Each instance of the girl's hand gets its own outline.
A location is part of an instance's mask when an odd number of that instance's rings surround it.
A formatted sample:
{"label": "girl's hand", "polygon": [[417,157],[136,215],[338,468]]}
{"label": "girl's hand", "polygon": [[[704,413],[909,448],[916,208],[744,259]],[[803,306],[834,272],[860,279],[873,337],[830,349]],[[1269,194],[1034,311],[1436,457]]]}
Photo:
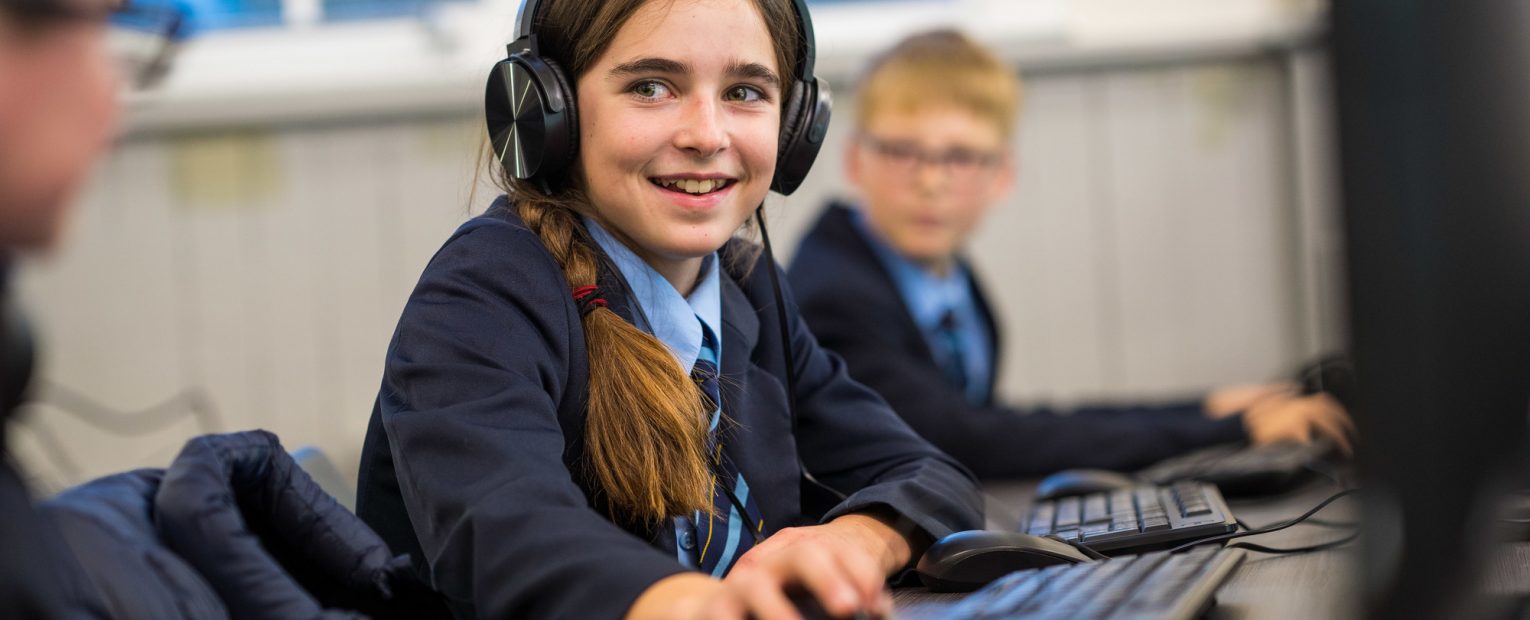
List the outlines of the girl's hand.
{"label": "girl's hand", "polygon": [[827,524],[781,530],[746,552],[721,582],[696,573],[676,575],[659,581],[640,597],[628,615],[629,619],[665,618],[789,620],[801,617],[785,592],[799,587],[814,596],[831,616],[848,617],[861,610],[880,617],[892,613],[892,600],[884,585],[888,574],[906,565],[912,555],[908,541],[877,517],[855,514],[842,516]]}
{"label": "girl's hand", "polygon": [[739,589],[751,603],[750,608],[760,620],[795,617],[795,613],[783,594],[783,589],[800,586],[814,596],[829,614],[845,618],[858,611],[887,616],[893,607],[885,586],[887,576],[906,565],[912,555],[909,543],[881,519],[863,514],[850,514],[822,525],[783,529],[749,550],[735,565],[724,580]]}
{"label": "girl's hand", "polygon": [[1343,407],[1329,395],[1320,393],[1307,396],[1267,399],[1254,404],[1245,412],[1243,421],[1251,442],[1258,445],[1290,440],[1306,442],[1320,436],[1332,440],[1345,455],[1352,453],[1351,437],[1355,434],[1355,426]]}

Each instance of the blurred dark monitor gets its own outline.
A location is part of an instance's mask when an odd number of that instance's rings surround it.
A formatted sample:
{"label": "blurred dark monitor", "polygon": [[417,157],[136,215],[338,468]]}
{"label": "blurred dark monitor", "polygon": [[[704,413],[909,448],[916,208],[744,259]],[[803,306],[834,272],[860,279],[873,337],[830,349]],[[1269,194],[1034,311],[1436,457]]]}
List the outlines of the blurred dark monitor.
{"label": "blurred dark monitor", "polygon": [[1491,504],[1504,489],[1525,476],[1512,470],[1524,442],[1530,399],[1530,4],[1519,0],[1340,0],[1332,3],[1331,47],[1338,109],[1341,177],[1345,215],[1352,350],[1356,365],[1361,478],[1365,496],[1362,569],[1363,605],[1369,618],[1495,617],[1494,603],[1479,595],[1481,571],[1492,537]]}

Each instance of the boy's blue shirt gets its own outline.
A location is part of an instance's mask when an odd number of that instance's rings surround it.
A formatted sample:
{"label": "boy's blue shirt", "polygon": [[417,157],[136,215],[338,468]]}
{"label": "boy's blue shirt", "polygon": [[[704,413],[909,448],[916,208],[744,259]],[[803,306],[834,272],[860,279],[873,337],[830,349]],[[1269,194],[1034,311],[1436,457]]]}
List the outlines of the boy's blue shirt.
{"label": "boy's blue shirt", "polygon": [[994,340],[973,294],[968,271],[957,261],[952,261],[952,268],[944,275],[936,275],[904,256],[880,238],[869,225],[862,211],[858,208],[853,210],[856,228],[866,240],[881,263],[892,277],[907,308],[933,351],[940,351],[939,334],[941,320],[947,311],[954,312],[967,381],[965,395],[969,402],[978,403],[985,401],[994,368],[993,354],[988,345]]}

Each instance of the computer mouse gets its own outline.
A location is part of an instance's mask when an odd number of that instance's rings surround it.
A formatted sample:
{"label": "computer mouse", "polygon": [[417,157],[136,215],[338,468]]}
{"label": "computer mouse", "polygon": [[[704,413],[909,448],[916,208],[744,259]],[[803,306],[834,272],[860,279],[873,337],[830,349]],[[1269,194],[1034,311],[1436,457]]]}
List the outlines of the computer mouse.
{"label": "computer mouse", "polygon": [[1093,469],[1074,469],[1061,471],[1046,477],[1038,485],[1035,498],[1039,500],[1046,500],[1133,487],[1138,483],[1130,476],[1113,471]]}
{"label": "computer mouse", "polygon": [[978,589],[996,579],[1015,571],[1038,568],[1060,564],[1083,563],[1093,561],[1077,549],[1059,540],[1006,531],[973,530],[950,534],[936,542],[924,553],[915,569],[927,588],[936,592],[966,592]]}

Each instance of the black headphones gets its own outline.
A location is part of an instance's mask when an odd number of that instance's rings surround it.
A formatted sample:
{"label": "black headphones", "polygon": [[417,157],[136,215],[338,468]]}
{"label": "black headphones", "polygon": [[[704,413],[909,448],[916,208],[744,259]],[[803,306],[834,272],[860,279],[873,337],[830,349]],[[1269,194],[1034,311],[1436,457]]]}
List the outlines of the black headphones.
{"label": "black headphones", "polygon": [[[516,38],[507,48],[509,57],[496,63],[489,76],[485,99],[487,125],[496,158],[513,178],[534,180],[546,188],[574,163],[578,150],[579,129],[575,92],[570,77],[556,62],[540,55],[534,27],[541,0],[524,0],[517,19]],[[787,196],[796,190],[812,166],[826,136],[832,105],[828,85],[813,75],[815,44],[811,19],[804,0],[792,0],[799,19],[803,43],[794,80],[784,97],[776,169],[770,189]]]}

